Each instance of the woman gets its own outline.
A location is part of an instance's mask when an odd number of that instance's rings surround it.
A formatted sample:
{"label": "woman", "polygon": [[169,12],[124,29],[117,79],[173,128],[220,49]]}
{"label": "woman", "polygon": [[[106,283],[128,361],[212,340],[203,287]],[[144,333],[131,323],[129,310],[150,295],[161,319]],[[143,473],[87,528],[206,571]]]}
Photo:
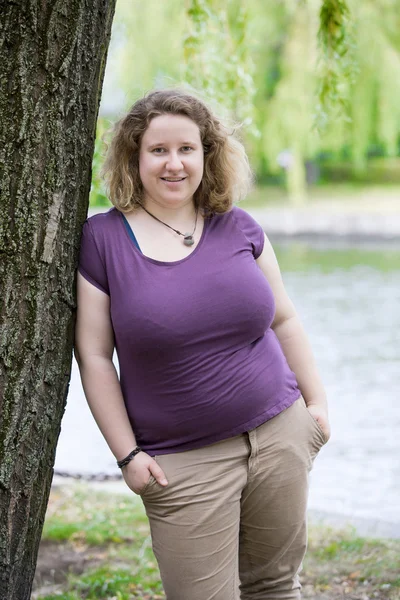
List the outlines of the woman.
{"label": "woman", "polygon": [[[251,174],[243,148],[199,99],[179,90],[159,90],[138,101],[117,125],[104,167],[114,209],[87,219],[83,232],[78,279],[78,311],[76,335],[76,352],[86,396],[96,421],[117,460],[129,488],[142,497],[150,523],[153,546],[168,600],[299,598],[298,574],[306,547],[306,508],[308,476],[314,457],[330,436],[325,394],[308,343],[293,306],[284,289],[275,254],[260,226],[245,212],[232,204],[245,193]],[[119,357],[120,381],[111,360],[115,345]]]}

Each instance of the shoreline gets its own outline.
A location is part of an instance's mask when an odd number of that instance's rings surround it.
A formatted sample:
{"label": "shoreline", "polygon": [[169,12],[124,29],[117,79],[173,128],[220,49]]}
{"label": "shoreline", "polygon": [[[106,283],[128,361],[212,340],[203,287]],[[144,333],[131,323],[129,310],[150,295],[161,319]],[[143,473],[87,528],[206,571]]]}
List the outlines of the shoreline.
{"label": "shoreline", "polygon": [[358,212],[354,210],[344,211],[330,210],[329,205],[324,208],[320,206],[310,205],[310,207],[300,209],[292,208],[246,208],[247,212],[262,226],[266,233],[274,239],[285,239],[328,242],[335,245],[339,243],[350,244],[361,244],[368,243],[389,245],[400,249],[400,209],[392,212],[382,212],[364,211]]}

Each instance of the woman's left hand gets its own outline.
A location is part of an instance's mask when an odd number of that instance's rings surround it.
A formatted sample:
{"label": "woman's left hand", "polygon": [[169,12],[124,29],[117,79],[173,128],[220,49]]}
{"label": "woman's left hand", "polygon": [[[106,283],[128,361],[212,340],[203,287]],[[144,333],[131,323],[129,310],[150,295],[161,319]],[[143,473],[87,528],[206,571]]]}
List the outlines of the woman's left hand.
{"label": "woman's left hand", "polygon": [[316,404],[311,404],[306,406],[311,415],[320,427],[325,437],[325,441],[327,442],[331,435],[331,430],[327,410],[323,407]]}

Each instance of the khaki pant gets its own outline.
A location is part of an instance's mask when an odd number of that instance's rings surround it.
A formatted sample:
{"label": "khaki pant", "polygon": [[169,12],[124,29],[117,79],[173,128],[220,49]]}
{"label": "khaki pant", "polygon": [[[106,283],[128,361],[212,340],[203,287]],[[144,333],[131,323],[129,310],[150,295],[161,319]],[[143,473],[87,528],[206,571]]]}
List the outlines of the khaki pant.
{"label": "khaki pant", "polygon": [[152,477],[141,494],[150,523],[153,547],[158,562],[167,600],[234,600],[297,599],[301,596],[298,575],[305,552],[307,539],[306,510],[308,490],[308,477],[314,459],[325,441],[322,431],[305,407],[304,399],[300,398],[290,407],[277,416],[249,432],[200,449],[156,457],[170,484],[164,489]]}

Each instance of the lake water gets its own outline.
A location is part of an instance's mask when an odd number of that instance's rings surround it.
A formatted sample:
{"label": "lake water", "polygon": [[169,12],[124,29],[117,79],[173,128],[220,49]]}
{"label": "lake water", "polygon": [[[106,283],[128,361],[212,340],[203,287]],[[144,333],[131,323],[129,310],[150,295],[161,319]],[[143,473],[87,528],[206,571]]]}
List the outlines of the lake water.
{"label": "lake water", "polygon": [[[316,249],[304,244],[292,244],[276,248],[287,289],[295,304],[307,331],[328,392],[333,437],[316,460],[311,479],[310,507],[321,511],[362,518],[377,519],[399,524],[400,518],[400,256],[399,250],[331,249]],[[77,473],[116,473],[115,461],[98,431],[89,411],[81,388],[77,368],[74,362],[69,396],[57,452],[55,470]]]}

